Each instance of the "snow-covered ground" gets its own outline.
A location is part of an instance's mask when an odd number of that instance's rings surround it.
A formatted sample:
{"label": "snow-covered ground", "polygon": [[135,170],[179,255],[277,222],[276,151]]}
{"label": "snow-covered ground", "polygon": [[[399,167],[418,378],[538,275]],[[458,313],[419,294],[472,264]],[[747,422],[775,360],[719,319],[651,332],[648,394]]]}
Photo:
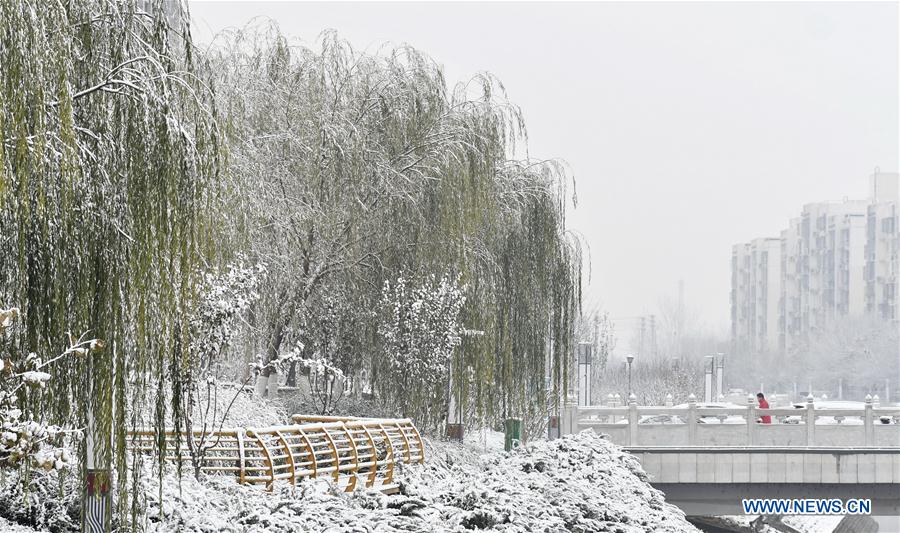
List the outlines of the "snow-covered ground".
{"label": "snow-covered ground", "polygon": [[[159,502],[157,482],[148,480],[148,531],[272,533],[302,531],[342,532],[396,532],[403,531],[458,532],[474,530],[505,532],[696,532],[678,509],[664,502],[661,492],[651,488],[635,459],[601,437],[589,432],[549,442],[539,442],[510,453],[498,452],[480,453],[484,441],[463,444],[435,443],[430,446],[427,464],[402,468],[397,476],[402,493],[390,497],[369,489],[350,494],[335,492],[326,480],[305,481],[295,489],[284,485],[270,493],[237,484],[230,478],[208,477],[200,481],[185,476],[179,485],[173,475],[164,479],[163,503]],[[496,434],[488,435],[489,448],[497,444]]]}
{"label": "snow-covered ground", "polygon": [[0,532],[7,533],[44,533],[45,530],[40,530],[36,529],[26,526],[22,526],[9,521],[1,517],[0,518]]}

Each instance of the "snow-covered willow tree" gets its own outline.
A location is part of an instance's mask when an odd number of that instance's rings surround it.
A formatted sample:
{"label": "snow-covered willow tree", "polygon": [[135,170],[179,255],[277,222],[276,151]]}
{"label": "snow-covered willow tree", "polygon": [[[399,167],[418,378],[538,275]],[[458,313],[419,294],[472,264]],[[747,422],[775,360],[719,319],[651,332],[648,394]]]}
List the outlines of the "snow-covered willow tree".
{"label": "snow-covered willow tree", "polygon": [[[271,361],[298,343],[309,348],[317,345],[308,338],[318,317],[329,315],[322,293],[352,295],[352,305],[371,309],[378,304],[381,286],[402,276],[419,280],[451,273],[465,288],[465,303],[461,312],[463,327],[485,333],[466,338],[457,352],[458,394],[486,422],[502,417],[544,414],[547,366],[557,387],[567,370],[573,326],[580,300],[580,248],[564,227],[566,197],[564,169],[554,162],[515,160],[516,143],[525,144],[525,129],[520,111],[508,102],[498,81],[485,74],[449,91],[440,66],[418,50],[405,46],[360,53],[330,33],[321,37],[319,50],[292,44],[271,25],[223,34],[211,50],[220,107],[225,113],[232,175],[230,201],[241,209],[227,226],[234,230],[233,242],[245,243],[253,259],[265,262],[269,270],[252,317],[260,340],[258,348]],[[360,316],[355,358],[348,358],[346,374],[366,366],[382,389],[390,383],[377,377],[388,365],[389,354],[379,347],[373,319]],[[418,402],[416,389],[409,389],[406,406]]]}
{"label": "snow-covered willow tree", "polygon": [[26,322],[22,349],[45,357],[67,350],[67,331],[83,331],[106,342],[106,349],[85,357],[60,360],[44,395],[43,418],[56,422],[87,427],[97,445],[97,467],[115,466],[120,484],[119,511],[127,511],[125,429],[145,412],[154,412],[159,425],[167,417],[182,425],[180,379],[192,365],[189,334],[199,269],[205,256],[212,256],[210,211],[216,199],[209,185],[219,179],[221,151],[210,92],[197,76],[186,18],[176,2],[137,2],[130,0],[83,0],[76,2],[32,0],[0,0],[0,300],[21,306]]}

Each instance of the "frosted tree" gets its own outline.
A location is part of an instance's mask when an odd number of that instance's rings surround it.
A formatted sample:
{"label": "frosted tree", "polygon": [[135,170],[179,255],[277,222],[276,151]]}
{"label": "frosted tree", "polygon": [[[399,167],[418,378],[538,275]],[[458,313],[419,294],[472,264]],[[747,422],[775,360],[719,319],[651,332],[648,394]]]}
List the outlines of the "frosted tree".
{"label": "frosted tree", "polygon": [[[557,162],[510,159],[526,136],[520,111],[506,100],[501,83],[485,74],[449,90],[437,63],[411,47],[385,48],[373,53],[359,52],[329,33],[320,38],[318,50],[292,44],[273,27],[266,26],[226,33],[213,45],[212,60],[221,90],[219,107],[229,112],[228,140],[234,180],[230,202],[241,209],[227,226],[234,229],[234,242],[246,242],[253,257],[265,261],[270,271],[252,315],[259,336],[256,350],[272,360],[298,340],[308,346],[311,309],[322,309],[320,294],[341,286],[363,308],[378,302],[380,286],[404,272],[422,276],[457,270],[467,288],[463,319],[468,328],[486,333],[460,347],[458,368],[473,380],[461,399],[473,405],[481,421],[516,412],[523,416],[546,416],[544,400],[533,401],[545,387],[545,362],[551,359],[554,384],[566,374],[580,292],[581,253],[577,240],[565,230],[565,171]],[[361,327],[368,335],[358,339],[356,368],[379,364],[365,347],[374,340],[371,327]]]}
{"label": "frosted tree", "polygon": [[22,350],[42,354],[67,351],[66,330],[87,331],[106,341],[107,348],[84,358],[68,357],[57,361],[54,376],[42,390],[41,418],[55,424],[89,428],[97,445],[95,458],[98,468],[114,466],[119,482],[117,504],[121,516],[130,511],[125,450],[127,426],[146,422],[141,413],[151,412],[160,429],[170,417],[178,428],[184,427],[182,375],[192,364],[190,321],[203,258],[216,256],[212,215],[218,207],[215,193],[222,162],[215,108],[208,87],[198,72],[186,17],[177,3],[90,0],[66,2],[0,1],[0,187],[0,300],[18,302],[24,315]]}
{"label": "frosted tree", "polygon": [[266,270],[264,265],[260,264],[251,266],[239,259],[219,272],[206,272],[199,287],[200,296],[196,309],[190,319],[192,338],[191,348],[198,363],[197,370],[201,378],[216,377],[219,373],[217,367],[223,364],[222,356],[224,351],[230,347],[240,332],[245,321],[245,316],[253,303],[258,299],[257,287],[265,276]]}
{"label": "frosted tree", "polygon": [[385,398],[399,406],[405,414],[425,426],[440,424],[446,411],[446,385],[449,381],[450,363],[454,348],[461,341],[460,311],[464,302],[464,296],[456,280],[445,275],[439,280],[432,276],[417,285],[400,276],[394,283],[385,282],[379,307],[381,319],[378,331],[382,354],[375,369],[376,385]]}

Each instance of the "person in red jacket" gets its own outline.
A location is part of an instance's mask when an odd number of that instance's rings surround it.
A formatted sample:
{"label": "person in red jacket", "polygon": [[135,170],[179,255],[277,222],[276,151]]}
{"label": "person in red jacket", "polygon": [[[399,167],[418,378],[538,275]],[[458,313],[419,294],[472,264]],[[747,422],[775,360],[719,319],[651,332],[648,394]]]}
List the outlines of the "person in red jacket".
{"label": "person in red jacket", "polygon": [[[759,405],[759,409],[768,409],[769,405],[762,392],[757,393],[757,397]],[[771,424],[771,416],[766,415],[761,417],[756,421],[765,424]]]}

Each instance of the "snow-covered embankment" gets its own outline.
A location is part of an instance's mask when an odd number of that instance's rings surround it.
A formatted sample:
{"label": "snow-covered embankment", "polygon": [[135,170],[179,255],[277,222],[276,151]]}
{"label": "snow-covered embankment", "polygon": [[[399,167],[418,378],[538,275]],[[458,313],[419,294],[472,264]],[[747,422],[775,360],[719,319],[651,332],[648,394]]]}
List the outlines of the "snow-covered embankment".
{"label": "snow-covered embankment", "polygon": [[[185,476],[180,491],[171,477],[164,493],[163,522],[149,522],[151,531],[317,532],[464,531],[545,532],[696,532],[678,509],[664,502],[662,494],[650,486],[637,460],[606,440],[589,432],[549,442],[541,441],[510,453],[496,452],[480,455],[467,445],[439,443],[430,446],[427,465],[403,468],[396,476],[401,483],[401,494],[388,496],[370,490],[347,494],[335,492],[325,480],[305,481],[295,489],[279,486],[273,495],[235,484],[232,479],[211,477],[201,481]],[[148,517],[159,516],[159,506],[154,487],[148,487]]]}

